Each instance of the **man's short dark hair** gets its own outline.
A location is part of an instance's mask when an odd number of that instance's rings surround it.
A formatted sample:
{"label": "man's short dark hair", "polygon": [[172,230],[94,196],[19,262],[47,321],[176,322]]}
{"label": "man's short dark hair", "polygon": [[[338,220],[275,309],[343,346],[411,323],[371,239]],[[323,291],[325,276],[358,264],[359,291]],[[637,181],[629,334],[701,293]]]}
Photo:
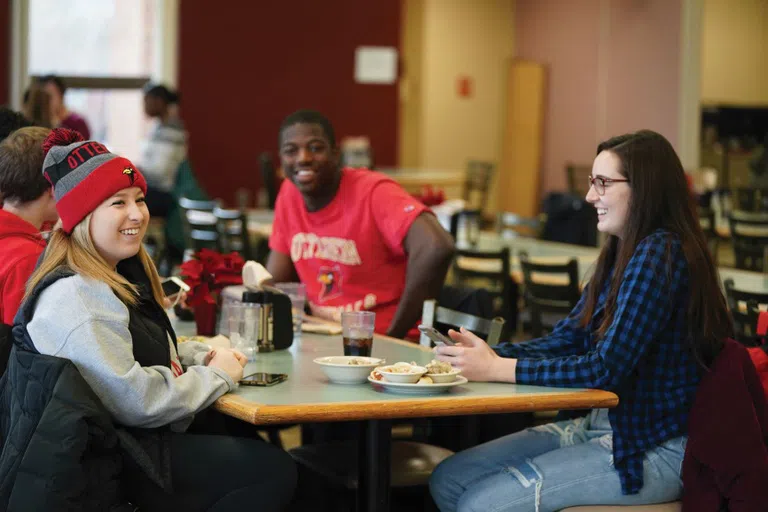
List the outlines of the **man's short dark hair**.
{"label": "man's short dark hair", "polygon": [[279,144],[282,144],[282,135],[285,129],[297,124],[315,124],[320,125],[331,147],[336,147],[336,142],[335,133],[332,125],[326,116],[317,111],[306,109],[301,109],[287,116],[280,125],[279,136]]}
{"label": "man's short dark hair", "polygon": [[10,134],[0,145],[0,201],[10,201],[25,203],[38,199],[47,190],[51,187],[50,183],[43,177],[42,168],[45,156],[42,147],[42,143],[50,132],[48,128],[36,127],[26,127],[17,130]]}
{"label": "man's short dark hair", "polygon": [[0,143],[14,131],[24,127],[31,126],[31,122],[26,119],[22,114],[6,107],[0,107]]}
{"label": "man's short dark hair", "polygon": [[37,81],[42,85],[49,83],[53,83],[59,91],[62,97],[63,97],[67,89],[66,85],[62,79],[56,75],[51,74],[42,76]]}

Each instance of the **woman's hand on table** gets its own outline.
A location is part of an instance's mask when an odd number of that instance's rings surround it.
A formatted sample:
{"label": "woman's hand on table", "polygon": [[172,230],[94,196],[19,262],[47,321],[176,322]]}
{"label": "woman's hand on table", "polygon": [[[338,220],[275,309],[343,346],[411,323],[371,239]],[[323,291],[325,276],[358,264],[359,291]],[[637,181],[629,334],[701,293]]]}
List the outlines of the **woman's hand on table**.
{"label": "woman's hand on table", "polygon": [[234,349],[229,349],[233,354],[242,367],[246,366],[248,362],[248,358],[240,351],[236,349],[232,348]]}
{"label": "woman's hand on table", "polygon": [[243,366],[235,355],[231,349],[215,349],[210,352],[211,357],[208,362],[207,366],[219,369],[223,371],[236,383],[242,379],[243,375]]}
{"label": "woman's hand on table", "polygon": [[243,367],[247,366],[248,361],[247,357],[240,351],[238,349],[230,348],[217,347],[210,350],[206,355],[204,361],[204,365],[209,365],[211,361],[217,352],[218,351],[227,351],[232,353],[239,364]]}
{"label": "woman's hand on table", "polygon": [[457,344],[453,346],[444,345],[435,347],[434,351],[438,360],[449,363],[454,367],[461,370],[464,377],[471,381],[478,381],[515,382],[516,359],[502,358],[483,340],[461,326],[459,331],[449,330],[448,334]]}

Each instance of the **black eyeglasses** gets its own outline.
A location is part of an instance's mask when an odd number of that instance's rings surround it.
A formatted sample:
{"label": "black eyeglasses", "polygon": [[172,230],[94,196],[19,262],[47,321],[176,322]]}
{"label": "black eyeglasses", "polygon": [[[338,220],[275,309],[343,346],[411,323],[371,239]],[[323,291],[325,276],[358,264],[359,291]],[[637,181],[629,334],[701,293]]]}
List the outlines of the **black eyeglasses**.
{"label": "black eyeglasses", "polygon": [[590,175],[588,178],[590,186],[594,186],[597,193],[602,196],[605,192],[605,185],[618,182],[624,182],[629,183],[629,179],[614,179],[602,177],[601,176],[593,177]]}

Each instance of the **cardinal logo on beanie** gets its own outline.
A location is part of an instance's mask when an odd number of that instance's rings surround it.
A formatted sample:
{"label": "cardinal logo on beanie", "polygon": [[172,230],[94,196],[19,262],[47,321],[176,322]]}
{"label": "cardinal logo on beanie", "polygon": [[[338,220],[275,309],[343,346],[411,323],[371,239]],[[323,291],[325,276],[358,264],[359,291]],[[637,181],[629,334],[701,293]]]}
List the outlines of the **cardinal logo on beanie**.
{"label": "cardinal logo on beanie", "polygon": [[135,170],[131,167],[126,167],[122,172],[123,174],[128,176],[130,184],[131,185],[133,185],[135,181]]}

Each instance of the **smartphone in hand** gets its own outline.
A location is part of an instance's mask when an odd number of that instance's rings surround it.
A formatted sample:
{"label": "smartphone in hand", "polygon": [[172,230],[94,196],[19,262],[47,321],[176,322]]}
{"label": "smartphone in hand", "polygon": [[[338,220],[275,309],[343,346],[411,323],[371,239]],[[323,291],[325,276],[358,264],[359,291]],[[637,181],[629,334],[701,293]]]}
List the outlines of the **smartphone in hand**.
{"label": "smartphone in hand", "polygon": [[449,337],[441,333],[434,328],[429,326],[419,325],[418,328],[419,331],[424,334],[428,337],[437,345],[443,345],[454,346],[456,343]]}
{"label": "smartphone in hand", "polygon": [[188,292],[191,288],[179,278],[180,277],[169,277],[162,280],[161,283],[164,294],[168,297],[173,297],[181,291]]}

